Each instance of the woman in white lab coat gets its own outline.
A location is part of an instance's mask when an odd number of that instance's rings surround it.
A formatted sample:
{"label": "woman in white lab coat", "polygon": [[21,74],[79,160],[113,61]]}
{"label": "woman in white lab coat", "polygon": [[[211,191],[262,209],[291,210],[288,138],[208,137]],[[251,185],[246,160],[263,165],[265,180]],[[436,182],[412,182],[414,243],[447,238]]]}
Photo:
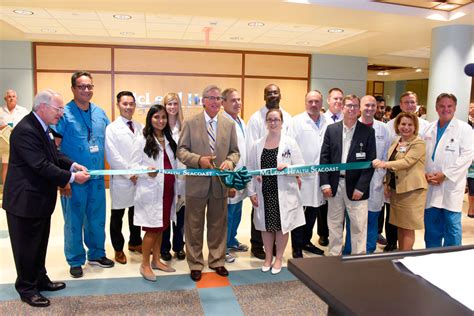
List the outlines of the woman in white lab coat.
{"label": "woman in white lab coat", "polygon": [[[253,178],[249,187],[249,195],[255,210],[253,219],[256,229],[261,231],[265,250],[265,259],[262,269],[263,273],[271,270],[272,274],[278,274],[281,270],[284,251],[288,242],[289,232],[293,229],[305,224],[305,219],[299,189],[300,182],[296,175],[283,175],[279,176],[259,176]],[[250,169],[262,169],[276,167],[280,170],[292,165],[305,163],[295,140],[282,134],[283,116],[279,109],[270,109],[266,115],[267,135],[256,142],[251,149],[248,160]],[[276,258],[272,265],[274,240],[276,245]]]}
{"label": "woman in white lab coat", "polygon": [[[171,225],[163,232],[161,251],[161,258],[166,261],[171,260],[172,256],[170,252],[172,248],[178,260],[184,260],[186,255],[184,248],[184,223],[185,207],[184,203],[185,197],[185,180],[184,176],[176,176],[176,188],[175,195],[177,196],[176,201],[176,221],[169,224]],[[178,94],[174,93],[167,93],[163,99],[163,105],[165,106],[168,117],[168,124],[172,133],[172,137],[177,144],[179,140],[179,136],[184,118],[180,99]],[[177,160],[177,169],[185,169],[184,165]],[[173,231],[173,236],[171,241],[171,226]]]}
{"label": "woman in white lab coat", "polygon": [[[159,174],[153,172],[139,175],[136,187],[134,223],[141,226],[145,232],[142,245],[142,263],[140,267],[140,274],[148,281],[157,281],[152,269],[157,269],[167,272],[174,272],[175,270],[160,261],[160,251],[163,231],[170,225],[170,219],[174,221],[176,216],[175,211],[175,176]],[[176,169],[176,155],[177,143],[173,140],[167,117],[165,106],[155,105],[150,108],[146,118],[146,124],[142,135],[137,140],[134,147],[132,163],[134,169]],[[153,250],[153,257],[150,265],[150,255]]]}

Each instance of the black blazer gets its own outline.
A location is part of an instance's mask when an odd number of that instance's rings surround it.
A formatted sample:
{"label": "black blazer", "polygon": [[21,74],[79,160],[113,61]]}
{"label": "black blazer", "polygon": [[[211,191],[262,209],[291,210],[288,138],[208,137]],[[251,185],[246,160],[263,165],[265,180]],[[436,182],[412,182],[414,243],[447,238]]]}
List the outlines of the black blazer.
{"label": "black blazer", "polygon": [[[352,162],[373,161],[376,157],[376,148],[375,133],[374,129],[363,124],[357,121],[354,133],[347,158],[347,163]],[[341,163],[342,147],[343,120],[328,126],[325,134],[320,157],[320,164],[328,164]],[[352,200],[352,196],[355,189],[364,193],[361,200],[369,199],[370,183],[374,171],[373,167],[368,169],[347,170],[345,174],[346,192],[348,197]],[[320,186],[330,184],[333,196],[336,196],[340,175],[339,171],[333,172],[323,172],[319,173],[320,177]],[[357,157],[356,153],[365,152],[365,158]]]}
{"label": "black blazer", "polygon": [[4,185],[3,208],[8,212],[17,216],[35,218],[49,217],[54,212],[57,196],[57,186],[66,186],[71,176],[70,168],[73,162],[57,150],[53,142],[45,132],[35,115],[31,112],[21,120],[13,130],[10,139],[10,157],[7,177]]}

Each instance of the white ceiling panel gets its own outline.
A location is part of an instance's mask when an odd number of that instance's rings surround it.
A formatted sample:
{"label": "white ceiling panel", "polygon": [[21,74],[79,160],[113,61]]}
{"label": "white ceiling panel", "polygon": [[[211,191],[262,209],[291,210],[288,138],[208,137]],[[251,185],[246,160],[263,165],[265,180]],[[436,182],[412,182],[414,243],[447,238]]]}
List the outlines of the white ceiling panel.
{"label": "white ceiling panel", "polygon": [[46,27],[61,27],[61,23],[60,25],[55,19],[49,18],[12,18],[15,22],[25,26],[34,27],[36,26],[41,27],[41,26]]}
{"label": "white ceiling panel", "polygon": [[174,39],[178,40],[182,39],[184,33],[182,32],[177,32],[163,31],[165,32],[159,31],[152,31],[148,30],[147,33],[147,37],[150,38],[172,39]]}
{"label": "white ceiling panel", "polygon": [[95,29],[75,28],[68,28],[68,29],[71,33],[75,35],[88,36],[109,36],[109,33],[104,29]]}
{"label": "white ceiling panel", "polygon": [[30,29],[30,33],[47,34],[51,35],[70,34],[72,33],[70,32],[66,28],[58,27],[53,27],[55,28],[50,27],[46,27],[30,26],[29,29]]}
{"label": "white ceiling panel", "polygon": [[52,16],[57,19],[70,20],[86,20],[99,21],[100,19],[98,15],[95,11],[76,10],[72,11],[70,10],[52,9],[47,9],[47,12]]}
{"label": "white ceiling panel", "polygon": [[[135,22],[139,21],[144,22],[145,20],[145,13],[143,12],[134,12],[112,11],[108,11],[106,12],[102,11],[98,11],[97,14],[99,15],[100,19],[106,23],[112,22],[116,22],[116,21],[125,23],[130,22]],[[131,16],[131,19],[127,20],[122,20],[114,18],[114,15],[127,15]]]}
{"label": "white ceiling panel", "polygon": [[274,44],[286,44],[289,40],[288,38],[274,37],[266,36],[262,36],[264,37],[258,37],[252,40],[253,43],[257,43]]}
{"label": "white ceiling panel", "polygon": [[182,32],[186,31],[188,25],[184,24],[167,24],[159,23],[161,24],[155,23],[147,23],[146,25],[147,31],[153,31],[172,32]]}
{"label": "white ceiling panel", "polygon": [[104,27],[102,22],[100,21],[86,20],[74,20],[58,19],[57,21],[62,25],[67,28],[74,28],[95,29],[103,29]]}
{"label": "white ceiling panel", "polygon": [[170,15],[154,14],[146,13],[146,19],[147,23],[155,23],[176,24],[185,24],[185,25],[189,24],[192,18],[192,16]]}

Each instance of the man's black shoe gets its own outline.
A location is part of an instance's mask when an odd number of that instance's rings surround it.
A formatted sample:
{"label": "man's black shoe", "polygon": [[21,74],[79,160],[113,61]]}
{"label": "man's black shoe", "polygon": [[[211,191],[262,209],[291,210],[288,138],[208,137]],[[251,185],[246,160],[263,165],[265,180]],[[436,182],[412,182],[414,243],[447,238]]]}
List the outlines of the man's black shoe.
{"label": "man's black shoe", "polygon": [[172,256],[170,252],[163,252],[165,253],[161,253],[161,258],[165,261],[170,261],[172,258]]}
{"label": "man's black shoe", "polygon": [[71,267],[70,270],[70,275],[74,278],[81,278],[83,275],[83,271],[81,266],[77,266],[79,267]]}
{"label": "man's black shoe", "polygon": [[186,258],[186,254],[184,250],[181,250],[177,252],[176,255],[177,259],[180,260],[184,260]]}
{"label": "man's black shoe", "polygon": [[388,252],[397,250],[397,245],[395,244],[388,244],[384,247],[383,251],[384,249],[384,252]]}
{"label": "man's black shoe", "polygon": [[38,286],[39,291],[56,291],[64,289],[66,286],[67,285],[63,282],[53,282],[51,281],[47,283],[40,286]]}
{"label": "man's black shoe", "polygon": [[300,248],[293,248],[292,255],[292,257],[296,259],[297,258],[303,258],[303,256],[302,249]]}
{"label": "man's black shoe", "polygon": [[317,247],[314,244],[310,243],[306,244],[308,245],[303,246],[303,250],[310,252],[314,254],[323,256],[324,255],[324,251]]}
{"label": "man's black shoe", "polygon": [[324,236],[321,236],[318,241],[318,243],[322,246],[328,246],[329,242],[329,241],[328,237]]}
{"label": "man's black shoe", "polygon": [[34,295],[27,297],[21,297],[21,299],[24,303],[25,302],[31,306],[36,307],[46,307],[50,305],[50,300],[40,294],[34,294]]}
{"label": "man's black shoe", "polygon": [[263,249],[252,249],[251,251],[252,255],[259,259],[264,260],[265,258],[265,251],[264,253]]}

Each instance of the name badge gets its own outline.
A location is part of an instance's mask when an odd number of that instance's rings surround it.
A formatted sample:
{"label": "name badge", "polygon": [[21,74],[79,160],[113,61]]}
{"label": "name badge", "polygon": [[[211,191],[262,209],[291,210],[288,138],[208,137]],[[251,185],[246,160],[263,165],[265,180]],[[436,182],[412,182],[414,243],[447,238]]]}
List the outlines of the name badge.
{"label": "name badge", "polygon": [[456,151],[454,147],[454,146],[447,145],[445,148],[445,151],[451,152],[455,152]]}
{"label": "name badge", "polygon": [[400,146],[399,148],[399,152],[402,153],[406,153],[407,151],[407,147],[405,146]]}
{"label": "name badge", "polygon": [[51,140],[54,140],[54,137],[52,133],[50,132],[48,133]]}
{"label": "name badge", "polygon": [[364,152],[359,152],[357,153],[356,154],[356,159],[365,159],[366,157],[366,153]]}
{"label": "name badge", "polygon": [[99,148],[98,145],[91,145],[89,146],[90,152],[90,153],[94,153],[99,152]]}

